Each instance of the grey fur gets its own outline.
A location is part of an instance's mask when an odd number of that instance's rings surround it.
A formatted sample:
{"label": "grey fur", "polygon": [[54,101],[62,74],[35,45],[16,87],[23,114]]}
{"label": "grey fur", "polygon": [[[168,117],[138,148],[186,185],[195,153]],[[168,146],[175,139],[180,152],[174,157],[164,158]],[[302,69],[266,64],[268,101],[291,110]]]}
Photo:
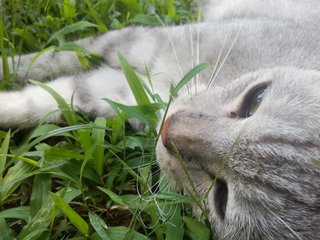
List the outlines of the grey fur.
{"label": "grey fur", "polygon": [[[90,72],[83,73],[75,55],[69,52],[56,53],[48,52],[40,56],[29,72],[25,70],[34,55],[28,55],[21,58],[22,66],[17,74],[20,81],[26,77],[39,80],[52,76],[63,76],[48,84],[62,94],[68,102],[76,89],[75,104],[93,115],[110,117],[113,111],[99,99],[106,97],[128,104],[134,104],[134,98],[130,93],[120,69],[116,51],[122,52],[137,71],[143,75],[145,64],[153,77],[155,88],[164,98],[168,97],[170,83],[179,81],[183,75],[195,65],[202,62],[212,63],[212,67],[202,72],[196,80],[181,92],[179,97],[172,105],[169,112],[171,118],[164,136],[165,148],[160,140],[157,150],[159,165],[172,183],[188,192],[190,185],[170,142],[176,146],[200,195],[205,194],[228,155],[227,160],[219,178],[219,182],[225,182],[228,189],[225,217],[221,216],[217,201],[218,184],[214,187],[205,201],[210,212],[209,219],[212,227],[220,239],[230,240],[301,239],[320,239],[320,166],[312,161],[320,159],[320,33],[319,22],[320,4],[314,0],[269,0],[264,1],[252,0],[202,1],[205,16],[208,22],[167,28],[132,28],[111,32],[101,36],[77,41],[89,50],[101,54],[107,65]],[[38,87],[30,87],[20,92],[0,93],[0,125],[4,127],[21,127],[32,126],[47,112],[56,109],[56,103]],[[241,116],[247,96],[257,85],[268,83],[266,94],[256,112],[250,117]],[[47,120],[55,122],[60,121],[60,116],[56,115]]]}

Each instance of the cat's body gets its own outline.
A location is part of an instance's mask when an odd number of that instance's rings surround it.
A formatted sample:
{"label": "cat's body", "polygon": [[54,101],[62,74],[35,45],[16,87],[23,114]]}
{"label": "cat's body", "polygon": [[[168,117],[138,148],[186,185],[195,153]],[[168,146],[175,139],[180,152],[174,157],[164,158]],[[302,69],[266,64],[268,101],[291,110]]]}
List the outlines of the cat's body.
{"label": "cat's body", "polygon": [[[120,68],[116,51],[121,52],[139,73],[143,74],[146,65],[151,74],[155,91],[160,93],[165,100],[168,96],[170,83],[179,81],[184,74],[197,64],[205,62],[214,65],[201,73],[189,86],[182,90],[181,96],[172,104],[162,137],[163,143],[158,143],[158,156],[160,166],[171,181],[188,192],[190,185],[178,159],[177,152],[181,155],[187,168],[191,179],[200,195],[205,194],[222,165],[224,166],[213,189],[206,200],[210,215],[209,219],[212,227],[221,239],[253,239],[320,239],[320,168],[312,159],[320,159],[320,40],[320,29],[318,25],[320,6],[316,1],[297,1],[293,0],[271,1],[241,0],[215,1],[204,2],[205,16],[213,22],[165,28],[130,28],[77,42],[91,51],[98,53],[105,59],[106,65],[96,70],[81,73],[81,67],[73,53],[69,52],[54,53],[48,52],[40,56],[28,73],[22,69],[18,74],[18,79],[28,78],[40,80],[49,76],[60,77],[48,84],[56,90],[69,102],[75,92],[73,103],[94,116],[112,116],[111,108],[101,98],[105,97],[127,104],[135,103]],[[34,125],[45,114],[57,108],[57,104],[48,93],[38,87],[29,87],[22,91],[0,93],[0,127],[25,127]],[[21,66],[27,66],[34,55],[21,57]],[[49,121],[60,121],[60,114],[49,116]],[[252,106],[257,97],[263,99],[260,105]]]}

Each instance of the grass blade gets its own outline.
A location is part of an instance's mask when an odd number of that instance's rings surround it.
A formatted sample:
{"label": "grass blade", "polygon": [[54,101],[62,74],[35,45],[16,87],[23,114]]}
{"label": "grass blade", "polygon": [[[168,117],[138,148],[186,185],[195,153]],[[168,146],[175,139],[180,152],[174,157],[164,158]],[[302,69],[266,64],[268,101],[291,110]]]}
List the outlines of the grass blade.
{"label": "grass blade", "polygon": [[130,233],[131,237],[130,240],[149,240],[151,239],[131,229],[129,229],[125,227],[119,226],[121,227],[111,227],[106,230],[112,240],[128,239],[126,238]]}
{"label": "grass blade", "polygon": [[29,218],[30,214],[30,207],[26,206],[20,206],[22,207],[18,207],[4,210],[0,212],[0,219],[5,218],[14,218],[27,220]]}
{"label": "grass blade", "polygon": [[98,235],[103,239],[101,240],[112,240],[105,230],[108,228],[104,221],[96,214],[92,212],[89,212],[89,219],[91,224],[95,230]]}
{"label": "grass blade", "polygon": [[210,236],[211,234],[209,229],[203,224],[193,219],[194,218],[184,216],[183,219],[183,220],[191,234],[194,240],[210,240]]}
{"label": "grass blade", "polygon": [[133,69],[125,58],[118,51],[118,57],[123,71],[126,77],[128,83],[135,98],[138,105],[146,105],[150,104],[150,101],[143,87],[141,78],[135,73]]}
{"label": "grass blade", "polygon": [[103,148],[105,137],[105,129],[102,128],[105,127],[106,127],[106,119],[102,118],[98,118],[95,120],[95,124],[98,126],[103,127],[101,128],[96,128],[92,130],[92,138],[94,143],[97,144],[96,148],[93,154],[94,155],[93,162],[94,167],[99,176],[102,176],[103,172],[104,162],[104,146]]}
{"label": "grass blade", "polygon": [[175,97],[177,96],[179,90],[188,82],[195,76],[200,72],[206,68],[210,66],[210,65],[206,63],[203,63],[196,66],[187,73],[179,82],[176,86],[171,89],[171,95]]}
{"label": "grass blade", "polygon": [[15,240],[16,238],[12,235],[12,231],[11,230],[8,226],[5,219],[1,219],[0,217],[0,240]]}
{"label": "grass blade", "polygon": [[65,18],[70,19],[74,19],[76,11],[75,5],[76,1],[74,0],[64,0],[63,3],[63,14]]}
{"label": "grass blade", "polygon": [[51,194],[55,203],[68,218],[73,225],[84,235],[87,236],[89,232],[89,227],[85,220],[68,205],[58,194],[52,193]]}
{"label": "grass blade", "polygon": [[150,129],[154,134],[155,135],[157,135],[157,131],[155,127],[155,125],[149,118],[139,111],[137,111],[134,107],[130,106],[128,106],[118,103],[116,103],[109,99],[104,98],[103,100],[107,101],[110,104],[112,101],[112,105],[117,107],[129,116],[137,119],[148,126]]}
{"label": "grass blade", "polygon": [[[41,207],[37,213],[32,219],[28,221],[28,224],[24,226],[22,230],[17,237],[19,239],[23,239],[31,233],[37,230],[38,229],[47,229],[50,224],[50,220],[55,218],[57,214],[57,212],[54,207],[55,205],[53,199],[51,198],[50,200],[43,205]],[[67,203],[69,202],[76,197],[80,195],[80,190],[72,188],[69,188],[66,192],[64,197],[63,200]],[[58,191],[59,195],[65,189],[61,189],[63,190]]]}
{"label": "grass blade", "polygon": [[4,39],[5,27],[3,23],[3,17],[2,15],[3,11],[1,6],[0,9],[0,49],[2,62],[2,66],[3,78],[1,82],[0,80],[0,89],[4,89],[8,84],[9,83],[10,75],[9,66],[7,56],[7,49],[5,48]]}
{"label": "grass blade", "polygon": [[8,132],[5,137],[5,138],[2,143],[0,151],[0,179],[1,181],[3,174],[4,169],[5,171],[5,166],[7,157],[6,154],[8,153],[10,138],[10,131],[8,131]]}
{"label": "grass blade", "polygon": [[51,189],[51,179],[50,175],[46,175],[45,174],[41,175],[36,175],[34,179],[31,197],[30,201],[30,205],[31,217],[34,217],[44,204],[50,200],[51,198],[49,192]]}
{"label": "grass blade", "polygon": [[57,40],[58,40],[61,45],[63,37],[63,36],[69,33],[76,32],[74,31],[82,30],[89,27],[98,27],[98,25],[91,23],[87,21],[80,21],[73,24],[67,26],[56,32],[49,38],[48,43],[56,39]]}
{"label": "grass blade", "polygon": [[33,166],[22,161],[20,161],[10,168],[9,169],[7,173],[0,183],[0,203],[1,203],[10,196],[10,195],[21,183],[21,181],[33,175],[35,173],[31,171],[35,168]]}

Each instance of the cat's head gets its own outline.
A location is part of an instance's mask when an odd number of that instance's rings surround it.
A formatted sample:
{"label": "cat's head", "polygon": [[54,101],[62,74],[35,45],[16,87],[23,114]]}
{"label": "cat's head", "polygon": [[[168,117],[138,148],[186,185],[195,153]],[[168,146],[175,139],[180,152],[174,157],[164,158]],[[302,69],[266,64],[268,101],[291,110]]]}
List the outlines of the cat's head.
{"label": "cat's head", "polygon": [[[196,95],[185,95],[180,97],[172,105],[162,131],[162,139],[158,145],[158,159],[160,166],[170,181],[189,195],[205,197],[205,204],[210,211],[209,220],[215,232],[223,239],[313,239],[319,231],[320,224],[320,165],[314,162],[320,159],[320,72],[290,68],[275,68],[249,73],[224,86],[209,88]],[[214,181],[213,189],[208,192]]]}

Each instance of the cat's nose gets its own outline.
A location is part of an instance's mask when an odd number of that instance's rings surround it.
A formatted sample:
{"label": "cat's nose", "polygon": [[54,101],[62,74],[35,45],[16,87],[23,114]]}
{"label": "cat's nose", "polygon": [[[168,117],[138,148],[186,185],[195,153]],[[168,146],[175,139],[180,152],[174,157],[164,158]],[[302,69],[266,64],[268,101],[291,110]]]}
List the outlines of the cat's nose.
{"label": "cat's nose", "polygon": [[187,113],[180,111],[182,112],[177,112],[169,116],[164,122],[161,132],[161,138],[163,146],[170,152],[176,154],[177,152],[182,155],[194,155],[201,154],[212,144],[210,141],[210,137],[205,137],[208,133],[208,129],[210,129],[212,122],[200,114],[196,113]]}
{"label": "cat's nose", "polygon": [[161,137],[163,145],[166,147],[167,147],[168,143],[167,139],[168,129],[170,123],[172,118],[172,115],[168,117],[165,121],[162,127],[161,133]]}

